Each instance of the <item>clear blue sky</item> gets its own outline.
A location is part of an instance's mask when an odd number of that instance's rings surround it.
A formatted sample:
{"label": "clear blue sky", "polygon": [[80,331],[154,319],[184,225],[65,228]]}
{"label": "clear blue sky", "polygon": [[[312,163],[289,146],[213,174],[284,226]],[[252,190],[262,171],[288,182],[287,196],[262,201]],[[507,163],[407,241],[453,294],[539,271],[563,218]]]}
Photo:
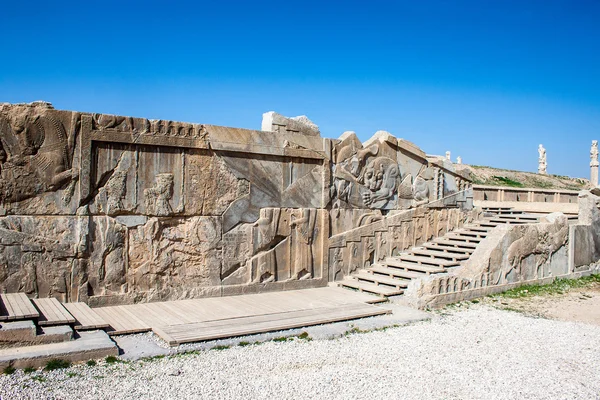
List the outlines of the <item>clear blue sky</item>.
{"label": "clear blue sky", "polygon": [[0,8],[0,102],[50,101],[59,109],[110,113],[259,129],[262,112],[273,110],[288,116],[306,114],[320,126],[323,136],[336,138],[345,130],[355,130],[363,141],[380,129],[416,143],[428,153],[460,155],[466,163],[533,171],[537,169],[537,145],[542,142],[547,149],[549,173],[589,177],[589,149],[592,139],[600,139],[600,1],[555,0],[531,1],[312,1],[168,2],[144,1],[5,1]]}

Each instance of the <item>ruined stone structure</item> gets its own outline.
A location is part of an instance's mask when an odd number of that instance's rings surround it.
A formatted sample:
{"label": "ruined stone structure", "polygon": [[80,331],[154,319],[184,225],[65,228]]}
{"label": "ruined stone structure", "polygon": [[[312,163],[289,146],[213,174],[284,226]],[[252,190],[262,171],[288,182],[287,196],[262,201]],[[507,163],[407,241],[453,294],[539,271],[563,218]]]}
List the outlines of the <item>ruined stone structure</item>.
{"label": "ruined stone structure", "polygon": [[538,160],[538,173],[541,174],[546,175],[547,173],[547,161],[546,150],[541,143],[538,148],[539,157]]}
{"label": "ruined stone structure", "polygon": [[427,157],[417,146],[381,130],[363,144],[353,132],[346,132],[337,140],[320,137],[319,128],[306,117],[287,118],[273,112],[263,115],[262,131],[169,121],[55,110],[49,103],[38,102],[29,104],[0,104],[0,288],[6,292],[23,292],[32,297],[55,297],[63,301],[83,301],[93,305],[117,304],[165,299],[226,295],[322,286],[384,257],[465,223],[472,205],[471,182],[466,172],[456,171],[450,160]]}
{"label": "ruined stone structure", "polygon": [[590,151],[590,181],[593,187],[597,187],[599,183],[598,169],[599,165],[598,156],[599,153],[598,148],[598,141],[593,139]]}

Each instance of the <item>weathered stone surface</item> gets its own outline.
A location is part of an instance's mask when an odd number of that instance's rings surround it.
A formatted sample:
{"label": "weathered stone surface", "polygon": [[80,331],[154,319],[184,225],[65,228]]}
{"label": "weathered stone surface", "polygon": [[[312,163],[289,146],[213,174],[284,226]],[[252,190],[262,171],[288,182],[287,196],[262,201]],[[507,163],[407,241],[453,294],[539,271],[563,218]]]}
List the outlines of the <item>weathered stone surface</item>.
{"label": "weathered stone surface", "polygon": [[426,278],[413,281],[405,292],[410,303],[420,308],[430,307],[492,293],[499,287],[505,287],[518,283],[541,281],[546,278],[568,275],[571,271],[568,258],[569,224],[567,218],[561,213],[553,213],[539,223],[519,225],[500,225],[494,228],[478,246],[468,260],[451,272],[432,275]]}
{"label": "weathered stone surface", "polygon": [[465,196],[469,194],[470,180],[449,162],[429,158],[415,145],[381,130],[363,145],[353,133],[345,133],[337,140],[321,138],[319,128],[306,117],[287,118],[275,113],[265,113],[262,131],[139,118],[55,110],[49,103],[0,104],[0,290],[97,305],[314,287],[368,265],[387,255],[463,224]]}
{"label": "weathered stone surface", "polygon": [[264,131],[268,131],[282,133],[298,133],[311,136],[320,136],[320,132],[318,126],[304,115],[296,117],[290,118],[285,117],[272,111],[263,114],[262,129]]}

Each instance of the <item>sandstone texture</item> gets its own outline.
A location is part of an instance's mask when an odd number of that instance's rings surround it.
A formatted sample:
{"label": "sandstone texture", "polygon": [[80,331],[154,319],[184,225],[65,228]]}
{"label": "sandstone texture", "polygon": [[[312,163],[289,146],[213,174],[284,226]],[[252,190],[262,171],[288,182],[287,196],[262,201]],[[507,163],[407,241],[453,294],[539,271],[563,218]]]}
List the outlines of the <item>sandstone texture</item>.
{"label": "sandstone texture", "polygon": [[470,174],[457,171],[451,161],[428,157],[415,145],[381,130],[363,145],[353,132],[346,132],[338,139],[322,138],[318,126],[304,116],[288,118],[273,112],[264,114],[261,131],[191,123],[56,110],[47,102],[24,104],[0,104],[0,290],[26,293],[31,297],[55,297],[62,301],[82,301],[92,305],[102,305],[222,295],[322,286],[388,255],[460,225],[469,219],[472,202]]}

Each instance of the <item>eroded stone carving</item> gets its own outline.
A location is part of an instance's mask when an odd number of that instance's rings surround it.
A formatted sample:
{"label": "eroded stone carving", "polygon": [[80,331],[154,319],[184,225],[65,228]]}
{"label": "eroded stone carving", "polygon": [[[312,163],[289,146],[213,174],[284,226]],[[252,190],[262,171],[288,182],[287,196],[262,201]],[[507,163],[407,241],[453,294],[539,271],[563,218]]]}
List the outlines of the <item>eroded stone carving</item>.
{"label": "eroded stone carving", "polygon": [[[76,132],[78,125],[78,114],[73,114],[73,118],[55,111],[49,103],[39,102],[12,106],[7,105],[0,107],[0,137],[2,141],[2,148],[0,152],[0,158],[2,178],[0,182],[0,201],[9,202],[19,201],[30,198],[47,191],[55,191],[62,188],[77,178],[78,171],[71,168],[71,153],[73,145],[65,127],[65,120],[72,124],[72,129]],[[64,200],[70,200],[68,196]]]}
{"label": "eroded stone carving", "polygon": [[149,215],[160,216],[168,216],[174,213],[171,207],[170,201],[173,195],[173,188],[174,178],[172,173],[164,173],[156,175],[155,184],[153,187],[144,190],[144,199],[146,211]]}
{"label": "eroded stone carving", "polygon": [[123,201],[125,198],[126,193],[127,175],[127,171],[116,171],[107,183],[106,187],[107,197],[107,214],[114,214],[124,209]]}

